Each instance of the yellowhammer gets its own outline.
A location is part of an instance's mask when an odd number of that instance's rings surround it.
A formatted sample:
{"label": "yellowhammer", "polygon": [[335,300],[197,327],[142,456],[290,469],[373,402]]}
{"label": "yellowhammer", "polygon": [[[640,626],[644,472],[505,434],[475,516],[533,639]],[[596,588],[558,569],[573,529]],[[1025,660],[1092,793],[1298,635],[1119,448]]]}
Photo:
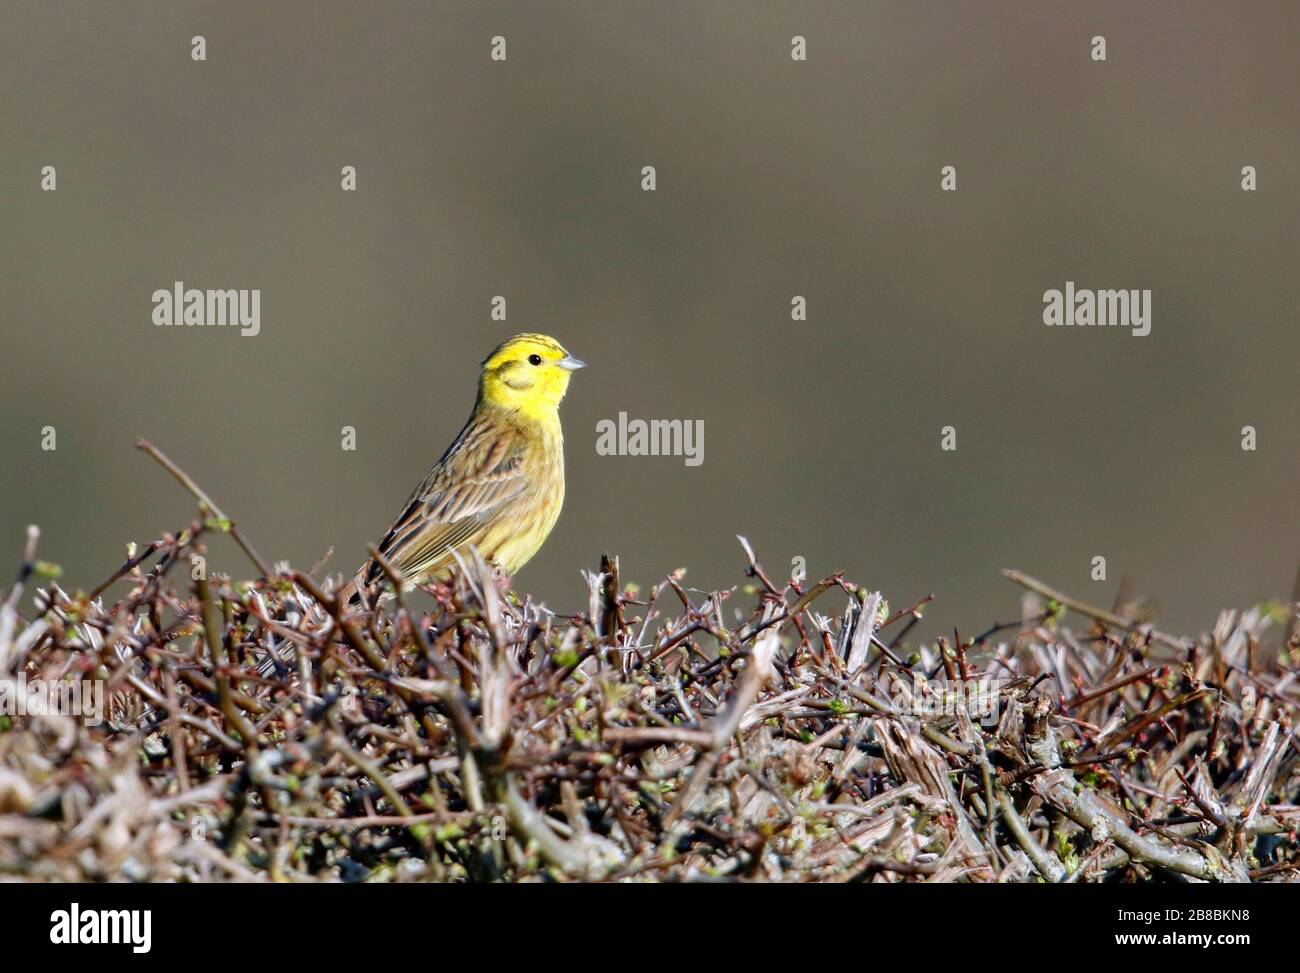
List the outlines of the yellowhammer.
{"label": "yellowhammer", "polygon": [[[562,431],[558,411],[573,371],[585,366],[550,336],[525,333],[506,340],[483,363],[476,404],[463,429],[415,490],[378,546],[379,553],[402,575],[405,590],[445,577],[454,562],[453,549],[466,558],[471,544],[487,560],[512,575],[538,551],[559,517],[565,491]],[[387,582],[387,574],[373,557],[339,595],[354,602],[371,602]]]}

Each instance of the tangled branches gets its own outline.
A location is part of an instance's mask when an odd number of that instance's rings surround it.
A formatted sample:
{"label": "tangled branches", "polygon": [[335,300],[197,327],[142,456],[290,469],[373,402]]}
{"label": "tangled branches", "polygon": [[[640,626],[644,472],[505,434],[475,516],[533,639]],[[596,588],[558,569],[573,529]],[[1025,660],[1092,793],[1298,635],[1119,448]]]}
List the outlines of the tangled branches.
{"label": "tangled branches", "polygon": [[7,718],[0,733],[0,871],[36,880],[662,880],[899,881],[1288,880],[1297,870],[1296,645],[1262,647],[1272,616],[1263,610],[1222,614],[1208,637],[1184,643],[1070,601],[1093,622],[1078,636],[1064,627],[1065,602],[1029,578],[1023,621],[976,638],[909,648],[902,641],[927,600],[892,613],[880,595],[835,576],[811,586],[771,580],[748,547],[748,587],[701,594],[672,575],[641,598],[610,557],[588,578],[585,610],[562,616],[515,594],[481,561],[467,561],[451,583],[430,588],[437,608],[418,614],[400,597],[372,612],[348,611],[333,598],[333,585],[286,569],[249,583],[198,570],[208,537],[232,527],[203,497],[196,522],[136,552],[107,583],[83,595],[50,583],[35,592],[32,621],[18,611],[35,558],[33,533],[20,580],[0,610],[0,681],[101,681],[106,691],[103,722],[47,712]]}

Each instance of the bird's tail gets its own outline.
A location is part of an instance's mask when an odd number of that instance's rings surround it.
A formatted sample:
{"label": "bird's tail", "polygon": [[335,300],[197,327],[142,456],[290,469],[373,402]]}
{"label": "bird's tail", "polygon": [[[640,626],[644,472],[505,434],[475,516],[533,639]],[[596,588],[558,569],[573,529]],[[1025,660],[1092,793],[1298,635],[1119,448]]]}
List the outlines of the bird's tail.
{"label": "bird's tail", "polygon": [[341,608],[348,610],[356,610],[364,607],[361,580],[364,573],[360,572],[355,577],[342,586],[336,594],[336,598]]}

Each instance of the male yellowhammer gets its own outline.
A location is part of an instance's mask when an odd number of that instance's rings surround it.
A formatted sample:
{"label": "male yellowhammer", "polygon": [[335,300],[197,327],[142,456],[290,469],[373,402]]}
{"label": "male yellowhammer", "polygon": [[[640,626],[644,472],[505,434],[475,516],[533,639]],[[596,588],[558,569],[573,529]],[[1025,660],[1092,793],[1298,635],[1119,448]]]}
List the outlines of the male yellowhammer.
{"label": "male yellowhammer", "polygon": [[[402,577],[405,591],[445,577],[455,562],[453,549],[466,558],[471,544],[486,560],[512,575],[534,555],[550,533],[560,513],[565,491],[562,430],[558,411],[573,371],[585,366],[550,336],[525,333],[507,339],[483,363],[475,407],[463,429],[415,490],[377,548],[381,555]],[[380,563],[372,557],[339,595],[354,602],[373,602],[389,578]]]}

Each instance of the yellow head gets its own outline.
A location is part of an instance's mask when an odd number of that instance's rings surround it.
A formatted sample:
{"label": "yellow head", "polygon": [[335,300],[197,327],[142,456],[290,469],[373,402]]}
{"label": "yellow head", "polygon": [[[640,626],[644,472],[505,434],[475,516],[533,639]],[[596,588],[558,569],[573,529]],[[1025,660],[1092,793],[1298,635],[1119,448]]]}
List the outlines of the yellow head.
{"label": "yellow head", "polygon": [[572,356],[553,338],[542,334],[526,333],[513,336],[502,344],[484,361],[479,390],[479,402],[514,411],[534,419],[553,418],[567,390],[571,373],[586,364]]}

